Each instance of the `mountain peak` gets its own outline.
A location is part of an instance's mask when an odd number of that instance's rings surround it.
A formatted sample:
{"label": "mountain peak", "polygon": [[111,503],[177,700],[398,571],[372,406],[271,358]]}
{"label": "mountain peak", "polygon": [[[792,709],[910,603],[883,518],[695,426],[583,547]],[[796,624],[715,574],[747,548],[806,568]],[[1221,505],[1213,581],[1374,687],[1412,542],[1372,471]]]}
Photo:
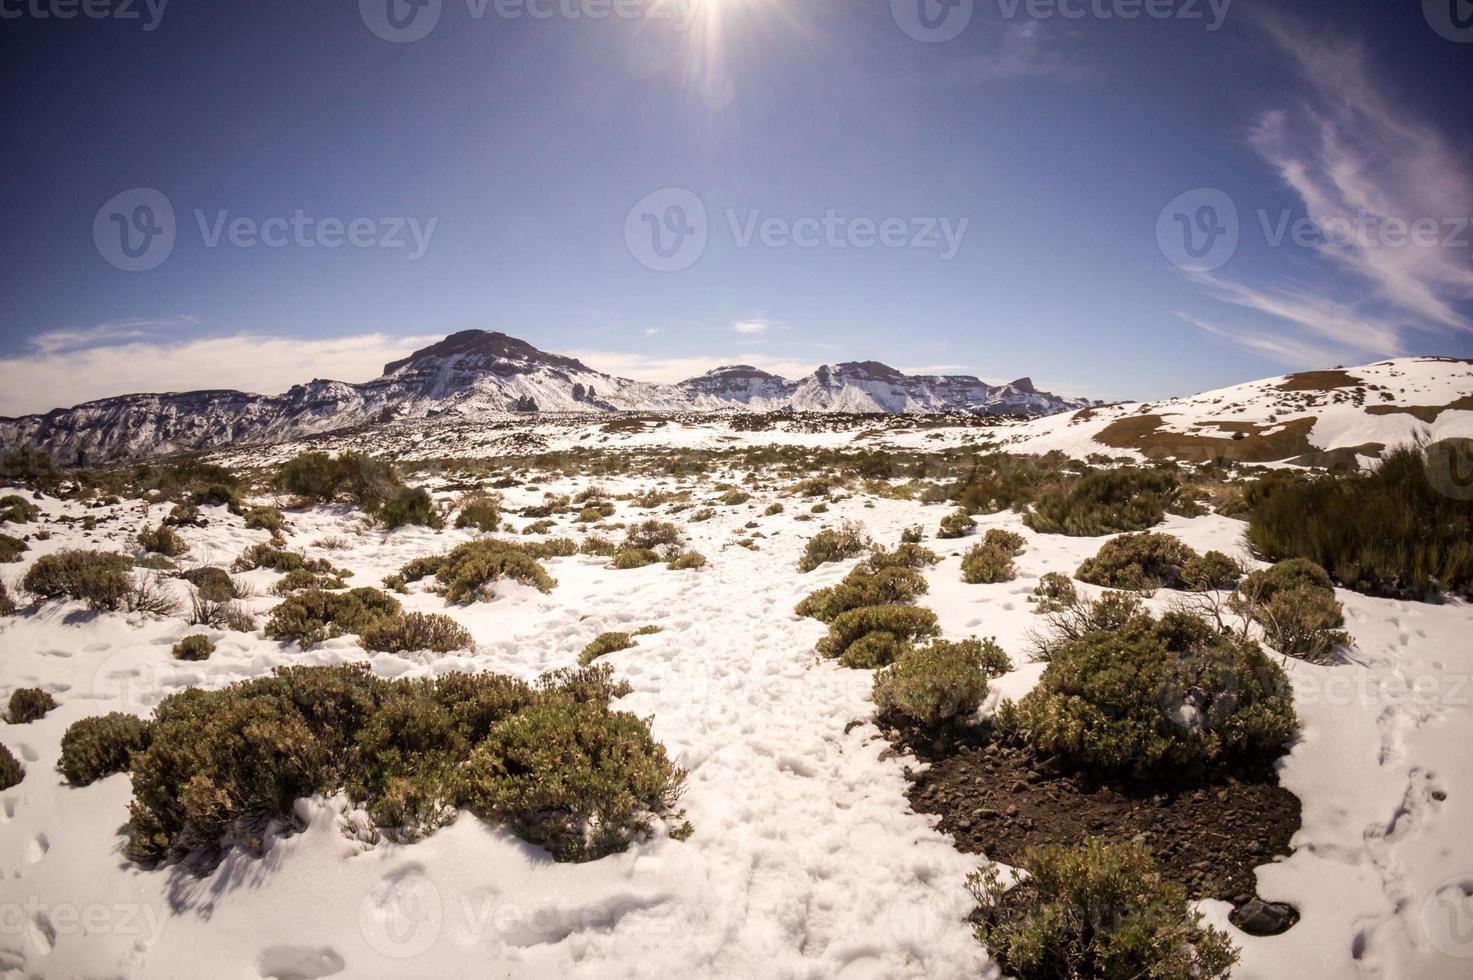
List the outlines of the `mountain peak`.
{"label": "mountain peak", "polygon": [[522,340],[500,332],[474,329],[453,333],[443,340],[414,352],[408,357],[385,365],[383,373],[386,377],[410,366],[417,366],[429,361],[440,361],[456,358],[482,363],[477,366],[487,367],[498,362],[509,362],[530,367],[542,365],[569,370],[589,371],[587,367],[577,360],[547,353]]}
{"label": "mountain peak", "polygon": [[1030,376],[1026,376],[1010,383],[1008,386],[1018,391],[1030,394],[1037,393]]}

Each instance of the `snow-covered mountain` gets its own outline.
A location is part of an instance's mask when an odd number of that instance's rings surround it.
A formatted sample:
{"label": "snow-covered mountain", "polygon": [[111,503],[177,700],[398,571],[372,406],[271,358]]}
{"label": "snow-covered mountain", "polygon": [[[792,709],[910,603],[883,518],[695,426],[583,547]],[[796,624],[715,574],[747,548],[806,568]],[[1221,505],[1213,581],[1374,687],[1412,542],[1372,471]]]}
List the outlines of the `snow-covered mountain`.
{"label": "snow-covered mountain", "polygon": [[273,441],[399,419],[430,418],[450,413],[463,417],[509,413],[653,411],[813,411],[855,413],[926,413],[960,411],[1017,415],[1046,415],[1086,408],[1092,403],[1036,391],[1028,379],[994,387],[974,377],[910,376],[875,361],[825,365],[803,380],[792,381],[743,365],[723,367],[675,385],[638,382],[597,371],[575,359],[548,353],[501,332],[462,331],[385,367],[381,377],[361,385],[316,379],[275,397],[231,391],[124,395],[16,419],[0,418],[0,446],[35,445],[62,462],[99,462]]}

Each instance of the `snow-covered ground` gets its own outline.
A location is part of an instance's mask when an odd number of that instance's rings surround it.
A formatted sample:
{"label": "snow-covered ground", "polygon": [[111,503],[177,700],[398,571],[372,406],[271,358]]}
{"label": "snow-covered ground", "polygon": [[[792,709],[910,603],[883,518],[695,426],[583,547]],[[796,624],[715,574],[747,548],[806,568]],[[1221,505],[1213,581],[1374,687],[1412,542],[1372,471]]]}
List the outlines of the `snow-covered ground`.
{"label": "snow-covered ground", "polygon": [[[0,620],[0,698],[29,685],[52,692],[60,706],[38,723],[0,726],[0,738],[26,765],[25,781],[0,795],[0,973],[9,976],[292,977],[485,976],[512,977],[976,977],[995,972],[971,934],[965,876],[979,864],[908,807],[904,767],[872,724],[871,675],[815,659],[823,625],[791,615],[799,597],[842,578],[854,561],[795,571],[806,538],[847,518],[887,546],[917,522],[931,533],[948,508],[854,494],[800,524],[811,503],[771,489],[685,529],[708,568],[611,570],[603,559],[575,556],[546,562],[559,584],[549,595],[507,584],[494,602],[461,607],[422,591],[404,598],[408,609],[448,613],[475,634],[475,653],[431,658],[367,654],[348,636],[306,652],[250,634],[209,631],[219,648],[205,663],[174,662],[170,645],[199,629],[178,618],[89,613],[77,603],[51,603]],[[277,838],[262,857],[236,852],[208,878],[131,866],[119,851],[131,788],[126,774],[74,789],[55,771],[62,732],[78,719],[120,709],[146,715],[163,696],[190,685],[216,688],[287,663],[369,662],[384,676],[424,676],[454,670],[494,670],[528,677],[570,664],[599,632],[658,624],[664,630],[607,659],[635,689],[618,707],[654,718],[653,731],[690,775],[683,801],[696,832],[684,843],[660,837],[591,864],[567,865],[470,815],[416,845],[365,845],[342,832],[342,800],[302,801],[303,832]],[[1473,976],[1473,611],[1461,601],[1435,606],[1340,594],[1356,648],[1351,663],[1324,667],[1289,660],[1303,735],[1282,764],[1282,783],[1303,799],[1304,821],[1292,858],[1259,869],[1260,896],[1298,905],[1303,921],[1279,938],[1251,938],[1230,927],[1223,903],[1203,907],[1243,950],[1240,978]],[[999,697],[1026,693],[1042,671],[1024,655],[1034,617],[1025,598],[1044,571],[1072,572],[1102,541],[1033,534],[1011,513],[980,519],[1028,539],[1015,582],[987,586],[962,583],[958,558],[970,541],[926,541],[947,557],[925,573],[932,589],[921,603],[937,612],[947,637],[996,636],[1018,668],[995,684]],[[411,558],[447,550],[471,531],[371,530],[344,507],[289,512],[289,546],[354,570],[353,585],[373,585]],[[48,522],[52,535],[0,572],[12,584],[35,557],[67,546],[132,550],[132,535],[166,513],[130,502],[84,512],[100,519],[96,530]],[[220,508],[205,508],[210,526],[181,530],[192,549],[187,563],[226,565],[248,545],[266,538]],[[1211,515],[1163,525],[1195,548],[1241,553],[1241,523]],[[590,484],[558,480],[503,492],[511,510]],[[275,572],[255,571],[256,611],[269,610]],[[597,484],[616,495],[650,488],[655,479],[612,478]],[[663,515],[619,505],[616,522]],[[923,429],[886,440],[935,446]],[[36,501],[50,520],[67,512],[64,503]],[[733,544],[759,530],[758,551]],[[640,435],[680,443],[681,430]],[[695,482],[697,504],[718,494]],[[762,516],[779,499],[786,512]]]}

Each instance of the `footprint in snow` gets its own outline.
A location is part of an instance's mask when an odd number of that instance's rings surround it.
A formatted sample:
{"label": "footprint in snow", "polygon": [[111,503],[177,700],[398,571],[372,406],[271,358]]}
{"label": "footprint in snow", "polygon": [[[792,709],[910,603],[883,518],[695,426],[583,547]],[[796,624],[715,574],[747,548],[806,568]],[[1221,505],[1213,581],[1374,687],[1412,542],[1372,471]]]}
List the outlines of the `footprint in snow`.
{"label": "footprint in snow", "polygon": [[346,965],[342,956],[330,947],[274,946],[263,950],[258,958],[259,976],[273,980],[313,980],[341,973]]}

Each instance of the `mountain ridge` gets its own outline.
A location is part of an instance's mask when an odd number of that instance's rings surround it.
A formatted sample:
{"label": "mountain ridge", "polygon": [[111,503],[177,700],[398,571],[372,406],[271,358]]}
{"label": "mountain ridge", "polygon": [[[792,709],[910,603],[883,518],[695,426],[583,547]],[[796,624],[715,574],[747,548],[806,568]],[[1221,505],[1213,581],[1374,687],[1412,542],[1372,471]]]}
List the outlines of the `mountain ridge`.
{"label": "mountain ridge", "polygon": [[361,384],[316,378],[276,396],[226,389],[117,395],[43,413],[0,419],[0,446],[8,450],[24,444],[45,450],[60,462],[88,464],[287,439],[395,419],[432,418],[448,413],[470,416],[506,413],[657,411],[808,411],[850,413],[924,414],[956,411],[1019,416],[1048,415],[1085,408],[1098,403],[1036,391],[1028,378],[997,387],[972,376],[908,375],[879,361],[850,361],[822,365],[807,377],[792,381],[745,364],[724,365],[676,384],[641,382],[601,372],[576,359],[544,351],[527,342],[498,331],[465,330],[385,365],[382,376]]}

